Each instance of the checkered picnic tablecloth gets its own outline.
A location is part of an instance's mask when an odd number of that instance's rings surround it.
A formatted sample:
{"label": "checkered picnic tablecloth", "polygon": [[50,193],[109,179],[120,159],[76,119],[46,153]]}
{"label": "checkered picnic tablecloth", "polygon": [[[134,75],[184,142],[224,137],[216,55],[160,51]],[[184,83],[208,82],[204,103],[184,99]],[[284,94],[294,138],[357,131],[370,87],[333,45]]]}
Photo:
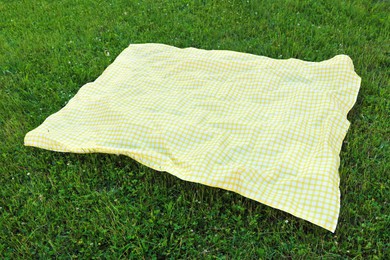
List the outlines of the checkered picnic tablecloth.
{"label": "checkered picnic tablecloth", "polygon": [[63,152],[86,153],[107,153],[127,155],[143,164],[160,171],[166,171],[182,179],[229,190],[278,209],[285,211],[332,231],[336,228],[338,218],[340,201],[338,168],[341,145],[349,126],[346,116],[355,102],[360,85],[360,77],[355,73],[351,59],[343,54],[322,62],[308,62],[296,59],[280,60],[238,52],[189,48],[182,49],[161,44],[132,44],[120,54],[96,81],[84,85],[65,107],[45,120],[42,125],[28,133],[25,138],[25,145]]}

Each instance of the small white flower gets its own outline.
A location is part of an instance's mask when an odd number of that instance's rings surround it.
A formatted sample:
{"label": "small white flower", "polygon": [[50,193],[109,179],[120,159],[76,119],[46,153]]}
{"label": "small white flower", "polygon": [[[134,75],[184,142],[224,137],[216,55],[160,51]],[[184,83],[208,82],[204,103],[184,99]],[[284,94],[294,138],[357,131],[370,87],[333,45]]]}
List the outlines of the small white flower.
{"label": "small white flower", "polygon": [[31,175],[30,174],[30,172],[27,172],[27,176]]}
{"label": "small white flower", "polygon": [[287,220],[285,220],[285,223],[288,224],[290,222]]}

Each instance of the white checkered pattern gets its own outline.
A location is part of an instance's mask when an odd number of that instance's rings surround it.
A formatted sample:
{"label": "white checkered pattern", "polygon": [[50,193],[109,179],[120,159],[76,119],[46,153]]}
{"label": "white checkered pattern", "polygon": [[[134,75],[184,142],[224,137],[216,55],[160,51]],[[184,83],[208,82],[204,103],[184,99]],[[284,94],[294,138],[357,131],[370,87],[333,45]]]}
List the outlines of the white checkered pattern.
{"label": "white checkered pattern", "polygon": [[124,50],[96,81],[83,86],[64,108],[47,118],[43,124],[26,135],[25,144],[55,151],[81,153],[109,153],[126,155],[156,170],[165,171],[185,180],[230,190],[257,201],[292,214],[332,231],[336,229],[340,202],[338,167],[340,149],[349,125],[346,115],[355,102],[360,85],[360,77],[356,74],[351,60],[348,56],[340,55],[322,62],[307,62],[295,59],[281,60],[230,51],[210,51],[191,48],[182,49],[160,44],[134,44]]}

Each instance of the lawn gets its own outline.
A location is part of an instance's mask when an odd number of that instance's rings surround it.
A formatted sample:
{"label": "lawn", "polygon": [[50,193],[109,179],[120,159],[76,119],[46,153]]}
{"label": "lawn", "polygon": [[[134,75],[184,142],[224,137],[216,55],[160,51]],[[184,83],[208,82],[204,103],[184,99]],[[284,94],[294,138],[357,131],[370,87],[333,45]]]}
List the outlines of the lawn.
{"label": "lawn", "polygon": [[[41,258],[127,258],[162,259],[166,258],[245,259],[283,258],[368,259],[389,259],[390,227],[389,193],[390,144],[390,3],[386,1],[327,1],[269,0],[265,1],[149,0],[130,1],[120,0],[45,0],[0,0],[0,258],[18,259]],[[336,232],[332,233],[296,217],[227,191],[183,181],[167,173],[154,171],[125,156],[98,154],[69,154],[52,152],[24,146],[23,139],[26,133],[41,124],[45,118],[63,107],[81,86],[96,79],[129,43],[161,43],[182,47],[234,50],[281,59],[296,58],[311,61],[321,61],[339,54],[348,54],[354,62],[355,69],[362,79],[358,100],[348,116],[351,125],[342,147],[340,167],[341,208],[339,222]]]}

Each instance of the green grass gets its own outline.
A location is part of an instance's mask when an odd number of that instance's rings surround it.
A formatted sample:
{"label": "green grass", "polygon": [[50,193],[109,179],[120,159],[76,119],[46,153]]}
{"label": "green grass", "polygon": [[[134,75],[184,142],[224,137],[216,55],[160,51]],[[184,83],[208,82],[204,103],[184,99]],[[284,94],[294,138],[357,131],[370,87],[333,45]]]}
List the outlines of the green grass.
{"label": "green grass", "polygon": [[[266,258],[389,259],[390,223],[389,201],[390,141],[390,5],[388,1],[297,1],[237,1],[184,1],[64,0],[60,1],[40,0],[0,0],[0,257],[13,259],[24,258],[131,258],[160,259],[165,258],[248,259]],[[296,58],[313,61],[320,61],[341,53],[349,55],[353,59],[357,73],[362,77],[361,90],[356,104],[348,116],[351,126],[342,148],[340,169],[342,202],[338,228],[334,234],[314,225],[282,212],[230,192],[183,181],[166,173],[156,172],[137,163],[128,157],[99,154],[63,154],[23,146],[24,134],[38,126],[48,116],[63,107],[82,85],[97,78],[119,53],[131,43],[157,42],[182,47],[234,50],[277,58]]]}

